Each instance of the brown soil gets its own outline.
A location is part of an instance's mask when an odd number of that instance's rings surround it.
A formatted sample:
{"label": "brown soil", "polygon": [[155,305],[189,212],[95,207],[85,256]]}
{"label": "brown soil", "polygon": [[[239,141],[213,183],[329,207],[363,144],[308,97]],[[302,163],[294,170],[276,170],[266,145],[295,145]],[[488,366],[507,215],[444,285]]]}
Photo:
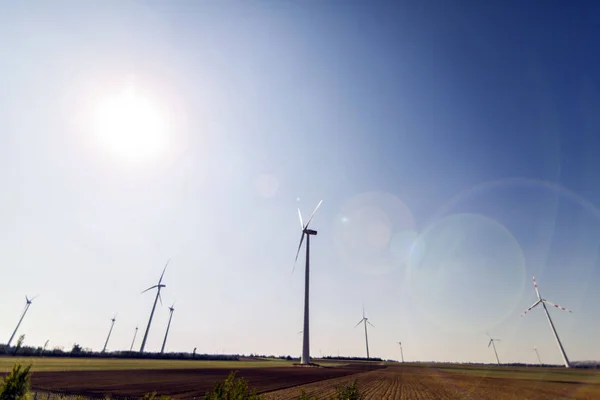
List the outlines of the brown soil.
{"label": "brown soil", "polygon": [[301,390],[305,390],[307,394],[317,396],[321,399],[325,399],[334,394],[337,386],[350,383],[356,378],[360,392],[365,400],[410,400],[460,400],[464,399],[477,400],[556,400],[578,399],[585,400],[600,399],[600,381],[594,377],[585,379],[580,382],[571,382],[544,380],[485,377],[445,371],[439,369],[414,366],[391,366],[385,369],[362,373],[352,377],[341,377],[271,392],[265,395],[265,400],[286,400],[296,398]]}
{"label": "brown soil", "polygon": [[[167,395],[178,398],[200,398],[208,391],[212,389],[215,382],[223,381],[231,371],[227,369],[216,369],[146,370],[90,371],[34,372],[32,378],[32,388],[36,390],[49,391],[92,396],[109,395],[116,397],[140,397],[147,393],[156,392],[160,395]],[[345,366],[325,368],[274,367],[258,368],[239,368],[236,376],[246,378],[249,382],[251,387],[262,393],[274,391],[328,379],[341,377],[382,368],[381,366],[364,364],[350,364]]]}

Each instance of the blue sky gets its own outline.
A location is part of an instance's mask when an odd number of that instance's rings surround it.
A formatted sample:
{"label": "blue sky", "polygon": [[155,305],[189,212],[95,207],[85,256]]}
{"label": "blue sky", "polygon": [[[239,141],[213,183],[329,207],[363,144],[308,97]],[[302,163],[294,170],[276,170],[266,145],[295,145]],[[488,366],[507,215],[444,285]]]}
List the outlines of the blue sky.
{"label": "blue sky", "polygon": [[[0,182],[4,190],[0,200],[2,270],[6,283],[0,293],[0,337],[9,338],[27,295],[39,294],[21,328],[28,344],[70,347],[75,343],[101,350],[113,315],[119,313],[108,349],[128,349],[136,326],[145,327],[154,295],[140,291],[156,283],[166,259],[172,260],[165,275],[164,306],[157,310],[146,349],[159,351],[168,317],[167,305],[177,301],[167,351],[300,354],[303,300],[303,257],[291,274],[300,231],[295,208],[308,215],[320,199],[325,200],[313,223],[319,234],[311,243],[311,354],[365,355],[363,332],[357,328],[363,302],[371,322],[370,349],[373,356],[399,359],[398,341],[403,341],[406,360],[494,361],[484,333],[500,338],[498,350],[501,361],[535,362],[534,345],[545,363],[561,361],[541,309],[519,318],[535,297],[530,275],[536,274],[543,296],[574,311],[570,314],[551,311],[568,354],[572,360],[600,359],[599,349],[592,341],[600,327],[598,305],[600,225],[597,148],[600,144],[600,57],[593,39],[598,37],[597,4],[445,2],[109,2],[102,3],[62,2],[5,5],[0,20]],[[148,144],[148,136],[119,137],[97,135],[93,111],[99,102],[131,86],[151,100],[166,121],[165,144],[151,158],[136,157]]]}

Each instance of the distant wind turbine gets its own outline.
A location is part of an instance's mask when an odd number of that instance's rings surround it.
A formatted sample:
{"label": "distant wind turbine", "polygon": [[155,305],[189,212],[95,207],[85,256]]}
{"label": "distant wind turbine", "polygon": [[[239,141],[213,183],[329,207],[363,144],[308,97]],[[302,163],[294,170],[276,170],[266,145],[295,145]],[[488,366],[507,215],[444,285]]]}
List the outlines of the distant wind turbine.
{"label": "distant wind turbine", "polygon": [[489,343],[488,344],[488,349],[491,345],[492,346],[494,351],[498,366],[500,363],[496,349],[495,344],[496,341],[500,341],[500,339],[494,339],[488,334],[487,334],[490,339]]}
{"label": "distant wind turbine", "polygon": [[45,351],[49,342],[49,338],[44,344],[42,352],[43,351]]}
{"label": "distant wind turbine", "polygon": [[301,357],[301,364],[310,364],[310,354],[309,331],[309,279],[310,275],[309,271],[310,251],[310,235],[318,235],[316,230],[307,229],[314,216],[318,208],[319,208],[323,201],[321,200],[316,207],[308,220],[306,224],[304,224],[302,218],[300,210],[298,209],[302,233],[297,252],[295,262],[297,262],[304,238],[306,235],[305,283],[304,306],[303,340],[303,345]]}
{"label": "distant wind turbine", "polygon": [[570,313],[571,311],[565,308],[558,305],[552,303],[542,298],[539,291],[537,283],[534,275],[533,277],[534,286],[538,299],[536,302],[521,314],[521,317],[538,305],[541,304],[545,312],[548,321],[555,338],[563,359],[565,367],[568,368],[570,367],[570,363],[554,326],[547,308],[546,304]]}
{"label": "distant wind turbine", "polygon": [[116,319],[116,314],[111,320],[111,324],[109,332],[103,349],[102,352],[102,353],[106,352],[106,349],[112,332]]}
{"label": "distant wind turbine", "polygon": [[538,350],[535,346],[534,349],[534,350],[537,356],[537,357],[538,362],[541,366],[542,364]]}
{"label": "distant wind turbine", "polygon": [[149,319],[147,327],[144,335],[140,349],[140,352],[143,352],[145,347],[148,335],[151,325],[156,306],[158,300],[160,300],[162,306],[162,299],[160,295],[160,292],[163,287],[167,286],[161,283],[165,272],[170,260],[168,260],[164,268],[159,280],[158,284],[150,287],[142,292],[143,293],[152,289],[157,288],[157,292],[155,300],[152,309]]}
{"label": "distant wind turbine", "polygon": [[7,344],[8,348],[10,345],[20,326],[32,302],[37,296],[34,296],[34,297],[30,299],[26,296],[26,304],[18,323],[9,340]]}
{"label": "distant wind turbine", "polygon": [[401,342],[398,342],[398,343],[400,347],[401,355],[401,359],[404,364],[404,362],[403,351]]}
{"label": "distant wind turbine", "polygon": [[131,344],[130,351],[132,351],[135,341],[138,331],[138,326],[136,326],[135,329],[134,336]]}
{"label": "distant wind turbine", "polygon": [[355,326],[355,328],[359,326],[362,323],[364,323],[365,338],[366,346],[367,359],[370,359],[368,342],[367,325],[368,324],[374,327],[368,320],[368,319],[365,315],[364,305],[363,308],[363,317]]}
{"label": "distant wind turbine", "polygon": [[164,351],[171,322],[174,310],[174,305],[176,303],[172,303],[174,304],[169,308],[170,314],[166,332],[165,335],[161,350],[161,353],[164,353]]}

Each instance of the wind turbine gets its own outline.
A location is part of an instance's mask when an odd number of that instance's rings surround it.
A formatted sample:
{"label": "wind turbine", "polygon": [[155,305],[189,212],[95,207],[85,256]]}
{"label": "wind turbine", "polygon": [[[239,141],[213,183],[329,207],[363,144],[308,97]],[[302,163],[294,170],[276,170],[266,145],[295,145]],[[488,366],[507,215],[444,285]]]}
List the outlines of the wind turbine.
{"label": "wind turbine", "polygon": [[303,345],[301,357],[301,364],[310,364],[310,354],[309,331],[309,281],[310,271],[309,267],[310,253],[310,235],[318,235],[316,230],[307,229],[314,216],[318,208],[319,208],[323,201],[321,200],[315,208],[306,224],[304,224],[302,218],[300,210],[298,208],[298,213],[302,230],[301,237],[298,248],[295,261],[296,263],[298,258],[305,235],[306,236],[305,285],[303,336]]}
{"label": "wind turbine", "polygon": [[138,326],[136,326],[135,329],[134,336],[131,344],[130,351],[132,351],[135,341],[138,331]]}
{"label": "wind turbine", "polygon": [[103,353],[106,351],[107,345],[111,335],[116,319],[116,314],[111,320],[111,325],[106,341],[103,349],[102,352]]}
{"label": "wind turbine", "polygon": [[167,328],[162,346],[161,350],[161,354],[164,353],[164,350],[167,339],[172,318],[174,310],[174,305],[176,303],[172,303],[174,304],[169,308],[170,314]]}
{"label": "wind turbine", "polygon": [[521,317],[538,305],[541,304],[545,312],[548,321],[557,343],[563,359],[565,367],[569,369],[570,364],[564,349],[552,321],[546,305],[547,304],[556,308],[560,309],[564,311],[571,312],[565,308],[558,305],[552,303],[542,298],[539,291],[537,283],[534,275],[533,277],[534,286],[538,299],[536,302],[521,314]]}
{"label": "wind turbine", "polygon": [[401,355],[402,363],[404,363],[404,359],[403,354],[402,346],[401,342],[398,342],[398,343],[400,347]]}
{"label": "wind turbine", "polygon": [[369,319],[365,316],[364,305],[363,308],[363,317],[355,326],[355,328],[359,326],[362,323],[364,323],[365,339],[366,343],[366,347],[367,359],[370,359],[369,352],[368,340],[367,329],[367,324],[372,325],[370,326],[375,327],[367,320]]}
{"label": "wind turbine", "polygon": [[541,366],[542,364],[539,354],[538,350],[535,346],[534,349],[534,350],[537,356],[538,362]]}
{"label": "wind turbine", "polygon": [[6,347],[10,347],[10,345],[19,328],[20,325],[29,308],[32,303],[32,302],[37,296],[34,297],[30,299],[26,296],[26,305],[23,311],[18,323],[9,340]]}
{"label": "wind turbine", "polygon": [[499,366],[500,364],[498,356],[496,349],[495,344],[496,341],[500,341],[500,339],[494,339],[488,334],[487,334],[490,339],[489,343],[488,344],[488,349],[491,345],[492,346],[496,357],[497,363]]}
{"label": "wind turbine", "polygon": [[159,280],[158,284],[150,287],[142,292],[143,293],[152,289],[157,288],[157,292],[148,323],[143,339],[140,350],[140,352],[143,352],[145,347],[148,335],[151,325],[156,305],[158,300],[160,300],[162,306],[162,299],[160,295],[161,288],[166,287],[166,285],[162,284],[162,280],[166,269],[168,265],[170,260],[168,260],[164,268]]}

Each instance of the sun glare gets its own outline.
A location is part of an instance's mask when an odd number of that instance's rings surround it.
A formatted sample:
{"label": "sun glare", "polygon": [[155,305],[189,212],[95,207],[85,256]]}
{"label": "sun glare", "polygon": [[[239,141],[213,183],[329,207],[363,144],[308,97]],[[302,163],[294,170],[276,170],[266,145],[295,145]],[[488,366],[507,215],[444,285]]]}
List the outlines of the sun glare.
{"label": "sun glare", "polygon": [[168,128],[160,107],[148,97],[138,94],[133,86],[130,86],[116,95],[106,97],[99,102],[94,112],[94,125],[96,137],[100,143],[113,153],[128,161],[136,162],[148,160],[156,157],[166,150],[168,143]]}

